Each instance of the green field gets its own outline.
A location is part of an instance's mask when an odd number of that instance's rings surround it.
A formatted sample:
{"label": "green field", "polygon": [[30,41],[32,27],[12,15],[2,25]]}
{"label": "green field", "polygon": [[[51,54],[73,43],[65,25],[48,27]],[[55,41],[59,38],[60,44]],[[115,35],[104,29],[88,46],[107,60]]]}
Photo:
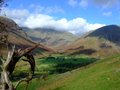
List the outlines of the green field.
{"label": "green field", "polygon": [[[36,59],[37,65],[38,70],[36,71],[36,75],[45,74],[47,73],[48,75],[46,79],[43,79],[39,77],[35,78],[31,81],[29,85],[28,90],[120,90],[120,55],[114,55],[100,60],[98,60],[95,62],[86,66],[82,66],[81,68],[75,67],[71,69],[71,68],[67,71],[60,73],[62,72],[56,72],[55,66],[59,64],[60,63],[59,58],[57,62],[56,59],[57,57],[51,58],[51,56],[47,58],[41,59]],[[73,57],[64,57],[64,63],[63,61],[63,65],[65,62],[71,62],[74,64],[75,64],[77,60],[77,63],[79,63],[82,61],[87,60],[84,62],[87,62],[94,59],[86,57],[80,56],[82,57],[75,57],[78,59],[74,61]],[[18,90],[21,90],[21,88],[25,88],[24,85],[26,84],[19,86]],[[59,56],[62,58],[60,60],[63,58],[63,57]],[[52,73],[50,72],[51,70],[52,72]],[[63,67],[65,68],[64,65]],[[48,72],[49,70],[49,74]],[[53,72],[54,70],[54,74]],[[51,60],[52,59],[54,60]]]}
{"label": "green field", "polygon": [[[98,59],[87,57],[89,56],[72,56],[54,55],[56,56],[51,56],[44,58],[41,59],[41,58],[36,59],[36,69],[34,78],[29,88],[31,88],[28,90],[34,90],[38,88],[42,85],[42,86],[47,84],[43,84],[46,83],[50,82],[51,84],[51,81],[54,81],[54,77],[58,77],[60,75],[64,74],[66,72],[72,72],[72,70],[74,70],[80,67],[85,67],[89,64],[94,62]],[[12,79],[16,82],[19,78],[20,79],[24,77],[27,76],[27,72],[29,71],[29,68],[25,68],[28,67],[28,64],[23,62],[22,60],[21,62],[17,64],[17,67],[13,75],[14,78]],[[22,85],[18,88],[20,88],[19,90],[23,87],[25,86],[23,85]]]}

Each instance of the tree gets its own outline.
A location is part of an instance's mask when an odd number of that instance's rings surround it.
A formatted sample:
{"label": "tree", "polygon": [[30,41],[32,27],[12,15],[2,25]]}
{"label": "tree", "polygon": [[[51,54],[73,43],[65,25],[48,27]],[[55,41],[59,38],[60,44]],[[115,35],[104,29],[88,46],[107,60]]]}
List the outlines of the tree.
{"label": "tree", "polygon": [[[3,46],[8,49],[8,53],[7,58],[4,58],[2,53],[0,51],[0,61],[2,62],[2,66],[0,67],[2,67],[1,78],[2,90],[16,90],[19,84],[24,81],[27,82],[27,86],[26,87],[28,86],[30,80],[32,80],[34,74],[35,68],[35,61],[33,55],[29,53],[39,46],[39,44],[37,44],[31,47],[29,47],[23,50],[24,49],[18,48],[20,49],[15,49],[15,45],[11,43],[8,42],[8,38],[9,32],[6,28],[8,26],[4,24],[5,23],[0,22],[0,48],[2,48],[2,46]],[[29,75],[25,78],[22,79],[14,86],[11,80],[10,79],[11,76],[15,68],[16,64],[23,56],[27,58],[25,59],[21,59],[24,61],[29,63],[30,65],[30,70]],[[0,10],[1,8],[5,3],[5,0],[0,0]]]}
{"label": "tree", "polygon": [[5,2],[7,2],[9,0],[0,0],[0,13],[2,9],[2,7],[5,7],[9,5]]}
{"label": "tree", "polygon": [[5,0],[0,0],[0,7],[3,5],[4,1]]}
{"label": "tree", "polygon": [[[32,54],[29,53],[40,45],[38,44],[37,44],[34,46],[27,48],[23,50],[19,48],[18,50],[15,50],[15,45],[12,44],[7,41],[8,37],[8,31],[6,29],[7,26],[0,22],[0,45],[2,46],[6,46],[7,49],[8,47],[8,55],[6,59],[4,59],[2,54],[0,54],[0,59],[2,62],[2,69],[1,76],[2,90],[16,90],[17,86],[23,81],[27,82],[27,85],[31,79],[32,80],[34,74],[35,68],[35,62],[34,58]],[[16,86],[13,86],[12,81],[11,83],[10,77],[12,74],[15,68],[16,64],[20,59],[22,56],[23,58],[23,56],[27,58],[22,60],[28,62],[29,62],[30,66],[30,72],[28,77],[24,78],[17,83]]]}

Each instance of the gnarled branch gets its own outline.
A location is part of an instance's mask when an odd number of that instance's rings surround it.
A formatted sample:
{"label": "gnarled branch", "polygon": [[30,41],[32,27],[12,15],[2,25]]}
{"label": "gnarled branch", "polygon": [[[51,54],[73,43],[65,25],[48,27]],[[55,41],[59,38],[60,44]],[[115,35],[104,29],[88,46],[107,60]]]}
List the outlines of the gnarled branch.
{"label": "gnarled branch", "polygon": [[[1,73],[2,85],[2,90],[16,90],[16,89],[20,83],[24,81],[27,82],[27,87],[30,80],[32,80],[34,74],[35,68],[35,60],[33,56],[34,55],[29,54],[31,51],[38,47],[39,44],[36,45],[32,47],[28,48],[27,48],[23,50],[21,50],[15,51],[15,46],[12,46],[12,51],[11,48],[8,54],[7,60],[4,62],[3,67],[3,72]],[[17,83],[15,87],[13,85],[9,78],[13,71],[14,71],[16,64],[22,56],[25,56],[27,59],[23,61],[27,61],[30,65],[30,71],[29,76],[21,80]]]}
{"label": "gnarled branch", "polygon": [[9,72],[7,69],[8,65],[12,58],[15,48],[15,46],[14,46],[11,48],[13,49],[8,52],[8,56],[7,59],[3,65],[3,70],[1,74],[2,88],[2,90],[7,90],[7,89],[11,90],[15,90],[12,84],[12,83],[9,78],[10,73]]}

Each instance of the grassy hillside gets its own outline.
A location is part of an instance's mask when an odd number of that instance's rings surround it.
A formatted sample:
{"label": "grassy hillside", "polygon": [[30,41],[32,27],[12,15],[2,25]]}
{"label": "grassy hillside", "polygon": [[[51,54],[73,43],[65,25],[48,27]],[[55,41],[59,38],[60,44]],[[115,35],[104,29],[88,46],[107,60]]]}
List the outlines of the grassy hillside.
{"label": "grassy hillside", "polygon": [[67,52],[69,54],[79,54],[77,55],[84,54],[88,54],[94,56],[105,56],[117,53],[120,53],[119,51],[120,49],[120,44],[119,46],[120,40],[120,33],[119,35],[120,31],[120,27],[116,25],[107,25],[109,26],[105,26],[95,30],[84,35],[82,35],[84,36],[80,38],[68,45],[63,46],[65,47],[62,46],[60,49],[61,51],[61,48],[63,52],[64,50],[65,54]]}
{"label": "grassy hillside", "polygon": [[[120,90],[119,83],[120,85],[120,55],[113,55],[115,56],[111,56],[102,60],[98,61],[95,63],[86,67],[80,68],[75,70],[71,72],[69,72],[59,75],[52,77],[52,78],[47,81],[45,81],[46,85],[45,86],[41,86],[38,90]],[[54,78],[54,80],[52,81],[53,77]]]}
{"label": "grassy hillside", "polygon": [[[103,59],[99,60],[94,63],[87,66],[82,67],[74,70],[59,74],[53,74],[46,76],[48,77],[44,79],[40,77],[34,78],[30,84],[29,85],[28,89],[31,90],[120,90],[119,83],[120,85],[120,55],[114,55]],[[37,66],[41,66],[37,68],[40,70],[42,69],[49,66],[48,63],[46,67],[45,63],[44,65],[40,65],[38,62]],[[20,90],[24,88],[25,83],[20,86],[18,90]],[[46,69],[46,70],[50,69],[50,67]],[[22,69],[24,68],[20,69],[18,70],[24,70]],[[41,74],[42,76],[42,73]]]}
{"label": "grassy hillside", "polygon": [[[35,90],[41,86],[42,83],[42,85],[46,85],[46,83],[48,83],[56,79],[54,77],[61,75],[66,72],[68,71],[71,72],[77,68],[84,66],[85,66],[96,61],[96,59],[95,58],[91,58],[87,56],[73,56],[75,57],[67,56],[62,56],[64,55],[60,56],[62,55],[57,56],[55,55],[56,56],[51,56],[44,58],[40,59],[36,59],[36,69],[34,78],[30,84],[29,89],[30,90]],[[11,80],[16,81],[24,77],[28,74],[27,72],[29,71],[28,68],[29,67],[27,63],[22,61],[19,63],[18,63],[14,72],[13,75],[14,78]],[[22,84],[19,88],[18,90],[20,90],[24,88],[24,84]],[[48,79],[49,78],[51,79]],[[45,82],[46,81],[48,82]]]}
{"label": "grassy hillside", "polygon": [[63,51],[66,55],[66,53],[70,55],[79,55],[84,54],[97,57],[103,57],[117,53],[117,54],[120,53],[119,51],[120,49],[120,47],[119,47],[113,43],[109,41],[104,39],[105,38],[101,38],[101,39],[97,37],[88,37],[86,38],[81,38],[77,40],[71,44],[66,46],[62,48],[62,46],[60,49],[62,53]]}

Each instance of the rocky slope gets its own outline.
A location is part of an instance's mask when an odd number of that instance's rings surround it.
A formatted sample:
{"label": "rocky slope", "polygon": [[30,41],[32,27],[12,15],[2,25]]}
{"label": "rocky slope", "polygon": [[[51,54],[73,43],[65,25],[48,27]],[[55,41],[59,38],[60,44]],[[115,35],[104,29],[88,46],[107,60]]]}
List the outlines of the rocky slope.
{"label": "rocky slope", "polygon": [[39,42],[45,45],[56,47],[60,46],[61,45],[65,45],[70,43],[77,39],[78,37],[68,32],[55,30],[56,29],[46,28],[38,28],[32,29],[25,27],[22,28],[22,29],[27,32],[28,35],[30,36],[32,40]]}

